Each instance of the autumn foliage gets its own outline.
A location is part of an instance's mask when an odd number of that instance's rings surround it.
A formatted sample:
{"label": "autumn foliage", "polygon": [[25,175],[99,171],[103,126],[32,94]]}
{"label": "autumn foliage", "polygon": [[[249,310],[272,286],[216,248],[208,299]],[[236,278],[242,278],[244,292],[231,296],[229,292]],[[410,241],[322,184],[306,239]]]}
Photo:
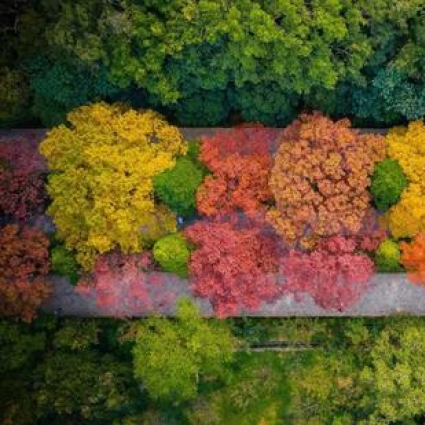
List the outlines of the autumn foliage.
{"label": "autumn foliage", "polygon": [[412,237],[421,232],[425,232],[425,124],[421,121],[415,121],[410,123],[407,127],[397,127],[391,130],[386,138],[388,145],[388,152],[390,157],[398,161],[408,181],[408,185],[401,195],[399,202],[390,209],[389,214],[389,223],[391,232],[395,238]]}
{"label": "autumn foliage", "polygon": [[237,314],[242,308],[252,312],[259,308],[263,301],[268,302],[275,300],[281,293],[274,274],[277,271],[279,256],[275,239],[265,233],[262,228],[233,220],[209,222],[203,221],[195,223],[185,230],[185,235],[188,240],[196,245],[197,249],[190,255],[189,272],[190,282],[195,294],[201,297],[209,299],[212,304],[217,315],[223,317]]}
{"label": "autumn foliage", "polygon": [[184,154],[187,149],[180,132],[177,128],[170,125],[158,114],[152,111],[135,111],[118,104],[98,103],[78,108],[68,115],[69,126],[60,125],[49,132],[46,138],[40,145],[40,151],[46,156],[48,164],[53,173],[49,180],[48,191],[52,199],[52,203],[48,211],[52,216],[57,227],[59,237],[65,241],[68,247],[76,250],[78,262],[87,270],[92,267],[98,255],[112,250],[117,247],[124,252],[140,252],[144,247],[140,232],[141,227],[149,223],[158,211],[153,194],[153,177],[165,170],[173,167],[177,155]]}
{"label": "autumn foliage", "polygon": [[299,299],[303,294],[309,294],[317,304],[323,308],[342,311],[351,306],[358,301],[368,288],[369,281],[374,271],[373,261],[367,256],[356,252],[359,247],[357,241],[353,238],[338,236],[321,239],[313,253],[292,250],[281,260],[281,272],[285,277],[284,293],[293,294]]}
{"label": "autumn foliage", "polygon": [[414,283],[419,284],[425,286],[425,233],[419,233],[410,244],[405,242],[400,242],[401,256],[401,262],[406,269],[408,274],[409,279]]}
{"label": "autumn foliage", "polygon": [[172,304],[176,297],[175,288],[167,286],[164,278],[153,270],[151,254],[147,252],[126,255],[116,251],[98,257],[92,272],[81,279],[75,290],[83,296],[91,297],[101,311],[108,315],[121,318],[144,314],[151,314]]}
{"label": "autumn foliage", "polygon": [[211,171],[212,175],[207,176],[197,193],[197,206],[200,213],[210,217],[222,214],[228,214],[237,209],[243,211],[249,215],[259,211],[264,203],[271,198],[271,194],[268,183],[272,162],[271,152],[276,135],[275,130],[264,128],[260,126],[252,127],[238,127],[228,131],[218,133],[211,137],[203,137],[202,146],[199,158]]}
{"label": "autumn foliage", "polygon": [[285,240],[291,244],[298,241],[309,244],[312,239],[343,234],[355,234],[360,231],[364,217],[370,208],[370,196],[368,189],[375,162],[383,159],[385,155],[385,140],[382,136],[367,134],[360,135],[358,131],[351,129],[349,120],[332,121],[318,112],[311,115],[302,115],[282,132],[281,141],[271,174],[270,187],[275,199],[275,206],[268,213],[268,220]]}
{"label": "autumn foliage", "polygon": [[0,316],[20,316],[27,322],[34,318],[36,310],[49,294],[50,290],[44,279],[49,270],[48,240],[41,232],[28,228],[20,228],[16,225],[7,225],[0,230]]}
{"label": "autumn foliage", "polygon": [[22,222],[27,220],[34,215],[42,212],[45,201],[45,196],[44,183],[42,174],[45,168],[44,159],[38,152],[36,137],[24,137],[7,140],[0,140],[0,212]]}

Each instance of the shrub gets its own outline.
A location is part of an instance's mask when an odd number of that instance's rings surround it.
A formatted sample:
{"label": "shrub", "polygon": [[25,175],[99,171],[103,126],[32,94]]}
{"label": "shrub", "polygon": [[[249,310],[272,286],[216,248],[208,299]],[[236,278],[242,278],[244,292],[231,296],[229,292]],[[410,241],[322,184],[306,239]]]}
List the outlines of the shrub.
{"label": "shrub", "polygon": [[203,183],[199,188],[197,194],[198,211],[208,217],[225,214],[230,214],[235,210],[239,209],[248,214],[253,214],[264,209],[264,203],[272,197],[268,185],[269,174],[272,166],[272,159],[269,150],[276,134],[273,130],[258,126],[252,127],[240,127],[224,132],[220,132],[211,137],[204,137],[199,157],[213,174],[204,179]]}
{"label": "shrub", "polygon": [[398,243],[390,239],[385,239],[379,246],[375,254],[375,263],[378,268],[378,272],[398,272],[403,270],[400,264],[400,249]]}
{"label": "shrub", "polygon": [[118,247],[125,252],[133,252],[142,251],[144,239],[140,237],[141,228],[156,218],[155,214],[159,213],[153,198],[153,177],[175,165],[175,156],[186,153],[186,147],[178,129],[170,125],[159,115],[152,111],[138,112],[117,104],[113,105],[99,103],[81,107],[68,115],[69,127],[59,126],[50,131],[40,146],[40,150],[46,157],[50,168],[53,172],[49,179],[48,190],[53,202],[48,209],[57,227],[58,236],[65,241],[68,248],[75,249],[77,261],[87,270],[93,265],[97,255]]}
{"label": "shrub", "polygon": [[268,220],[285,241],[291,244],[298,242],[307,243],[317,238],[341,234],[357,234],[360,230],[364,219],[370,209],[370,195],[367,189],[370,185],[370,178],[375,162],[382,160],[385,154],[385,141],[381,136],[366,134],[362,135],[351,128],[348,119],[334,122],[318,113],[303,115],[283,131],[280,148],[276,156],[271,174],[270,185],[276,204],[268,213]]}
{"label": "shrub", "polygon": [[57,274],[69,277],[71,284],[75,285],[78,280],[78,275],[79,267],[76,261],[73,253],[63,245],[59,245],[52,248],[51,253],[51,273]]}
{"label": "shrub", "polygon": [[0,210],[3,214],[10,215],[16,220],[25,221],[38,214],[43,211],[46,198],[43,175],[42,175],[45,165],[42,157],[37,150],[37,139],[29,137],[0,141]]}
{"label": "shrub", "polygon": [[245,222],[239,223],[234,220],[227,222],[213,222],[199,221],[185,229],[184,236],[197,246],[195,251],[191,254],[189,266],[190,283],[196,295],[208,299],[219,317],[234,315],[242,308],[252,312],[259,308],[262,302],[269,302],[275,300],[280,294],[281,289],[274,277],[273,272],[277,271],[278,261],[278,252],[276,242],[272,237],[265,234],[260,226],[255,226]]}
{"label": "shrub", "polygon": [[400,242],[401,256],[401,262],[407,271],[409,279],[414,283],[422,285],[425,285],[425,233],[419,233],[410,244],[405,242]]}
{"label": "shrub", "polygon": [[179,234],[172,234],[159,239],[155,244],[153,248],[153,255],[156,260],[166,272],[171,272],[183,277],[187,276],[188,272],[188,263],[190,255],[190,252],[188,248],[187,243],[183,237]]}
{"label": "shrub", "polygon": [[49,270],[48,240],[41,232],[27,228],[20,229],[17,225],[8,225],[0,229],[0,316],[20,316],[26,321],[31,321],[35,316],[37,309],[50,293],[50,289],[45,282],[44,279]]}
{"label": "shrub", "polygon": [[376,164],[372,178],[371,193],[372,193],[374,202],[378,209],[385,212],[388,208],[397,203],[403,190],[407,187],[408,183],[402,169],[397,161],[393,159],[386,159]]}
{"label": "shrub", "polygon": [[284,292],[293,294],[298,298],[303,294],[308,293],[317,304],[323,308],[341,311],[350,307],[358,301],[368,288],[369,281],[373,274],[374,270],[373,262],[368,256],[356,253],[358,247],[355,239],[341,236],[335,236],[322,239],[315,250],[311,253],[292,250],[281,261],[281,272],[285,277],[285,283]]}
{"label": "shrub", "polygon": [[392,233],[395,238],[412,237],[421,232],[425,231],[425,151],[425,126],[423,122],[419,121],[409,123],[407,127],[392,129],[387,136],[388,150],[389,157],[398,161],[409,183],[407,187],[401,195],[400,201],[389,210],[389,226]]}
{"label": "shrub", "polygon": [[161,201],[168,206],[176,213],[180,216],[189,217],[195,213],[196,209],[196,190],[201,183],[203,178],[202,171],[191,161],[184,157],[180,157],[176,162],[175,167],[156,176],[153,181],[155,192]]}

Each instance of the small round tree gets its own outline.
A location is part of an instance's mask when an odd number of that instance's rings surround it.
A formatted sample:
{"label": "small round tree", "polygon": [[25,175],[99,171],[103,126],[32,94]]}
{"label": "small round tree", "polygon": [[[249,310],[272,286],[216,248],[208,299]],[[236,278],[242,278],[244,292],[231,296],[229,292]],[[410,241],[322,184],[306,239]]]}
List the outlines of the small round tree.
{"label": "small round tree", "polygon": [[400,263],[400,249],[398,243],[390,239],[387,239],[381,243],[375,253],[375,263],[378,268],[379,272],[398,272],[403,270]]}
{"label": "small round tree", "polygon": [[164,271],[174,273],[182,277],[188,276],[188,264],[190,253],[186,240],[179,234],[171,234],[173,235],[168,235],[158,240],[153,247],[153,254],[154,258],[161,266]]}
{"label": "small round tree", "polygon": [[77,261],[87,270],[92,267],[98,254],[105,253],[117,247],[126,252],[137,252],[142,250],[143,246],[140,230],[158,211],[153,196],[153,178],[165,170],[174,167],[175,157],[185,153],[187,149],[180,132],[176,127],[171,126],[159,115],[152,111],[135,111],[118,104],[97,103],[79,108],[68,114],[69,126],[60,125],[49,132],[46,138],[40,145],[40,150],[46,157],[52,173],[49,180],[48,191],[53,200],[49,210],[57,227],[58,236],[65,241],[68,247],[76,250]]}
{"label": "small round tree", "polygon": [[408,184],[408,182],[399,163],[393,159],[385,159],[375,165],[374,172],[372,178],[371,192],[373,197],[374,202],[377,208],[382,211],[385,211],[398,202],[401,194]]}
{"label": "small round tree", "polygon": [[270,187],[275,199],[275,205],[268,213],[268,220],[282,237],[290,244],[300,241],[306,243],[321,237],[344,234],[357,234],[360,230],[364,219],[370,208],[370,196],[368,189],[375,162],[383,159],[385,155],[385,141],[382,136],[360,133],[352,129],[348,120],[332,121],[319,113],[303,115],[284,130],[271,174]]}
{"label": "small round tree", "polygon": [[202,170],[197,167],[192,161],[184,157],[180,157],[176,162],[174,167],[154,177],[154,186],[155,192],[159,199],[178,215],[184,217],[190,217],[196,212],[196,190],[201,183],[203,178]]}

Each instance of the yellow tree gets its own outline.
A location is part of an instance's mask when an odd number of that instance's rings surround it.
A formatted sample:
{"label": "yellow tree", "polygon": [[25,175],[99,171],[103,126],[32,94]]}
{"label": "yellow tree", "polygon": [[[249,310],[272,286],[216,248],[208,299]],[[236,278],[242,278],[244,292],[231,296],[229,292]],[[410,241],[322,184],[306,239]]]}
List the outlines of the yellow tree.
{"label": "yellow tree", "polygon": [[[49,178],[48,191],[52,201],[49,211],[57,227],[59,237],[65,240],[67,246],[76,250],[78,262],[88,271],[92,266],[97,255],[119,247],[124,252],[136,252],[143,249],[144,240],[141,234],[143,229],[158,213],[153,194],[153,177],[175,165],[175,156],[186,153],[186,146],[182,136],[177,128],[168,124],[160,115],[153,111],[134,111],[120,104],[109,105],[102,102],[78,108],[67,115],[69,126],[61,125],[52,129],[40,146],[40,151],[46,157],[52,173]],[[173,225],[168,231],[174,231]]]}

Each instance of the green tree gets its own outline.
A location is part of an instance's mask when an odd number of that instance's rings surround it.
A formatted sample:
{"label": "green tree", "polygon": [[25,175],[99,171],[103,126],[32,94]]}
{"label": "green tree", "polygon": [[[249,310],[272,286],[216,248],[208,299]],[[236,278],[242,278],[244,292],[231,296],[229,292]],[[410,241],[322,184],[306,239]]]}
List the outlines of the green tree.
{"label": "green tree", "polygon": [[201,318],[197,309],[192,303],[186,300],[180,300],[177,309],[177,318],[173,320],[157,317],[153,317],[137,323],[135,345],[133,349],[135,377],[143,383],[152,398],[177,402],[196,398],[199,383],[201,378],[206,375],[217,377],[223,377],[226,370],[225,366],[231,361],[234,346],[234,342],[230,332],[223,323],[215,320],[206,320]]}

